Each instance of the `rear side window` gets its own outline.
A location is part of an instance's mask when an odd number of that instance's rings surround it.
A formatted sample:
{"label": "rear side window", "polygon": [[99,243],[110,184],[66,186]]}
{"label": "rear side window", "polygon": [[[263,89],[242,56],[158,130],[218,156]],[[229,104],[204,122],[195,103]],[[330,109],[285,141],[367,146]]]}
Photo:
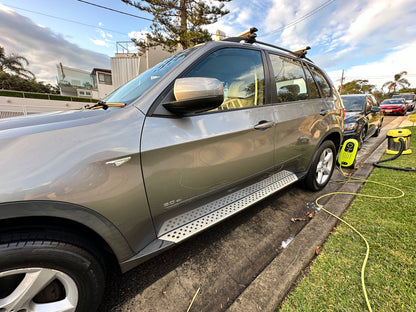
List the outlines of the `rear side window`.
{"label": "rear side window", "polygon": [[319,86],[320,89],[323,97],[330,97],[331,95],[331,88],[324,76],[319,70],[312,66],[310,66],[311,68],[312,73],[315,79],[315,80]]}
{"label": "rear side window", "polygon": [[320,98],[320,96],[318,88],[312,76],[312,75],[307,68],[304,67],[305,71],[307,84],[309,89],[309,98],[311,99]]}
{"label": "rear side window", "polygon": [[189,77],[203,77],[216,78],[222,82],[224,90],[224,103],[217,109],[224,110],[252,107],[264,104],[264,73],[261,52],[253,50],[232,48],[226,48],[214,52],[208,56],[192,69],[186,76]]}
{"label": "rear side window", "polygon": [[285,57],[272,54],[271,53],[270,58],[274,74],[274,78],[276,86],[277,96],[277,102],[287,102],[308,99],[307,84],[301,64],[295,60]]}

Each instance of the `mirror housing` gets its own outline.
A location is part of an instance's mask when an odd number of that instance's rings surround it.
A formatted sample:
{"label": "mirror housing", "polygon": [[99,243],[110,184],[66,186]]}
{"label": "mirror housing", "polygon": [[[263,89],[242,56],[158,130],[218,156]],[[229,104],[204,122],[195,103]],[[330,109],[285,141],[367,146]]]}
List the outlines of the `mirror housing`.
{"label": "mirror housing", "polygon": [[163,104],[166,109],[173,113],[181,115],[197,113],[207,111],[218,107],[224,102],[224,93],[222,84],[217,78],[193,77],[187,78],[180,78],[175,81],[174,88],[174,94],[176,101]]}
{"label": "mirror housing", "polygon": [[370,111],[373,112],[380,112],[381,111],[381,107],[379,107],[373,106]]}

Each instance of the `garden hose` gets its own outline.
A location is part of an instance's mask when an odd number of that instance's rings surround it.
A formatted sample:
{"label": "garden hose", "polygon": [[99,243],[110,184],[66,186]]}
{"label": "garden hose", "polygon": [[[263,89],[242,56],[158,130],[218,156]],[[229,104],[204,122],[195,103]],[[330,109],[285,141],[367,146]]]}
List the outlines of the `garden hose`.
{"label": "garden hose", "polygon": [[382,163],[394,160],[401,156],[405,148],[405,142],[402,138],[398,138],[398,139],[400,142],[400,148],[397,154],[390,158],[384,160],[380,160],[376,162],[373,163],[374,166],[381,168],[398,170],[405,171],[416,171],[416,168],[412,167],[405,167],[405,168],[380,165],[380,163]]}
{"label": "garden hose", "polygon": [[325,212],[329,214],[345,224],[362,238],[366,245],[366,252],[365,256],[361,270],[361,279],[362,289],[366,304],[369,312],[373,312],[371,305],[369,301],[365,284],[365,270],[369,256],[370,247],[368,242],[364,236],[353,226],[346,221],[329,211],[319,204],[319,200],[325,197],[336,195],[350,195],[381,199],[397,199],[402,197],[406,194],[402,190],[393,186],[374,181],[367,180],[353,177],[348,177],[342,170],[340,166],[339,169],[343,176],[348,179],[345,183],[358,182],[368,182],[380,185],[384,187],[391,188],[401,193],[395,196],[380,196],[348,192],[334,192],[323,195],[319,197],[315,200],[316,205]]}

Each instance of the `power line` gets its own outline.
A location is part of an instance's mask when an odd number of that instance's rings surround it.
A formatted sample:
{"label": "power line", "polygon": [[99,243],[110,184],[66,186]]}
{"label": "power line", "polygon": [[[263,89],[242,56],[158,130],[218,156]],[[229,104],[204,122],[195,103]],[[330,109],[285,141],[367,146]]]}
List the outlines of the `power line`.
{"label": "power line", "polygon": [[268,36],[284,30],[297,24],[312,16],[318,12],[332,3],[336,1],[337,0],[331,0],[327,1],[303,16],[291,22],[286,25],[274,30],[267,33],[263,36]]}
{"label": "power line", "polygon": [[114,30],[101,27],[102,26],[97,26],[84,23],[60,17],[54,16],[39,12],[21,8],[7,4],[7,6],[11,8],[20,10],[32,13],[41,15],[52,18],[81,25],[89,27],[97,28],[103,30],[109,31],[115,33],[126,35],[126,33],[124,32]]}
{"label": "power line", "polygon": [[139,16],[125,12],[117,10],[107,7],[92,3],[87,1],[81,0],[75,0],[77,1],[94,6],[104,9],[108,10],[122,14],[137,18],[153,22],[153,20],[151,19]]}

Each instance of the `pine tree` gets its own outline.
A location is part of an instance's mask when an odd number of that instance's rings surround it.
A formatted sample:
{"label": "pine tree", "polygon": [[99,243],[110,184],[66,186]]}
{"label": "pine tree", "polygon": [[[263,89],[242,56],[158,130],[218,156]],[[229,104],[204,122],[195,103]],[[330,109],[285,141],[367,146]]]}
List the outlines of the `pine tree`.
{"label": "pine tree", "polygon": [[220,18],[230,12],[224,8],[225,3],[233,0],[216,0],[218,5],[209,4],[205,1],[201,0],[141,0],[143,1],[121,0],[125,3],[133,6],[141,10],[153,15],[153,22],[150,27],[151,31],[146,36],[146,40],[142,40],[132,39],[139,47],[144,48],[151,46],[161,45],[167,50],[172,52],[179,46],[184,49],[191,47],[197,44],[211,40],[211,34],[201,26],[213,24]]}

